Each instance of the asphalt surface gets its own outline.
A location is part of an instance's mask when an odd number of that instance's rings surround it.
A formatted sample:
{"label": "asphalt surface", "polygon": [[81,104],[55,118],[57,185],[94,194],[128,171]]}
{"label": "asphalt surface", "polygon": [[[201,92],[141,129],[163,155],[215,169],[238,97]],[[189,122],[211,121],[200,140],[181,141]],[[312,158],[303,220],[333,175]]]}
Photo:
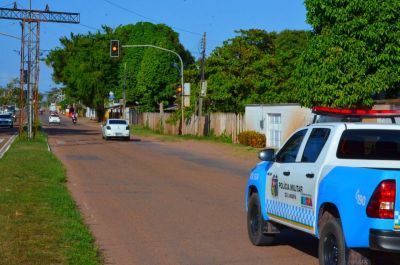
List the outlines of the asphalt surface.
{"label": "asphalt surface", "polygon": [[238,264],[318,265],[317,250],[318,241],[307,234],[287,229],[278,236],[276,245],[268,247],[255,247],[249,242],[246,229],[246,216],[244,206],[244,189],[249,171],[254,164],[254,160],[248,160],[231,155],[233,151],[225,146],[194,141],[174,142],[161,142],[154,139],[132,136],[130,141],[106,141],[101,138],[100,125],[91,122],[78,120],[78,124],[73,126],[69,119],[63,117],[61,125],[44,126],[49,135],[49,142],[51,149],[66,166],[68,177],[68,186],[105,257],[107,264]]}

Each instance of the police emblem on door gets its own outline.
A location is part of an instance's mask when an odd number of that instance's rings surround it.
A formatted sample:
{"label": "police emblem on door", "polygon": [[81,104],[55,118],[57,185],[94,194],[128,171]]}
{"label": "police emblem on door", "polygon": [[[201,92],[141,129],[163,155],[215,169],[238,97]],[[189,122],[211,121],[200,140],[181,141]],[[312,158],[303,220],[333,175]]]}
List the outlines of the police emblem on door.
{"label": "police emblem on door", "polygon": [[278,195],[278,179],[277,175],[275,175],[272,177],[271,184],[271,193],[273,197],[277,197]]}

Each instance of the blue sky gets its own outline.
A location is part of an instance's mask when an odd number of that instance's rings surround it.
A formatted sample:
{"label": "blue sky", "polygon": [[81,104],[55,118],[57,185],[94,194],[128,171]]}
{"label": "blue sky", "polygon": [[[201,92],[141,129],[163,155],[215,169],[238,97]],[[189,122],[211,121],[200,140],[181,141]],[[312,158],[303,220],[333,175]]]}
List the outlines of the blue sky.
{"label": "blue sky", "polygon": [[[154,23],[163,23],[171,27],[179,34],[181,42],[197,59],[200,55],[200,41],[204,32],[207,32],[207,55],[216,47],[221,46],[223,41],[236,36],[234,30],[256,28],[271,31],[281,31],[285,29],[312,29],[306,22],[306,11],[302,0],[297,0],[150,0],[49,0],[45,1],[39,0],[32,0],[32,9],[41,10],[48,4],[51,11],[72,12],[80,13],[81,25],[71,24],[41,23],[41,50],[50,50],[60,45],[59,38],[65,36],[69,36],[71,32],[84,34],[90,31],[94,32],[104,24],[114,28],[119,25],[132,24],[142,21],[146,21]],[[11,79],[19,76],[19,59],[20,41],[0,34],[0,85],[4,85]],[[41,62],[40,67],[41,74],[39,83],[41,92],[46,92],[56,85],[51,81],[51,69]],[[18,21],[0,19],[0,32],[19,37],[22,32]],[[18,8],[29,8],[29,0],[18,0],[17,4]],[[12,7],[14,0],[0,0],[0,7]]]}

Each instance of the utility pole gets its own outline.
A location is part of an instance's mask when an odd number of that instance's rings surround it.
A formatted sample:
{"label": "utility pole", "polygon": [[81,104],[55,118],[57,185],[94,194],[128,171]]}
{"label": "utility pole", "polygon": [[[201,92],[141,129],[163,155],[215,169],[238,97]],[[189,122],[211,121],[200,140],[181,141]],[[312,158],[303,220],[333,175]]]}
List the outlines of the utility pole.
{"label": "utility pole", "polygon": [[126,106],[126,72],[127,64],[125,61],[124,66],[124,75],[123,92],[123,119],[126,119],[126,112],[125,114]]}
{"label": "utility pole", "polygon": [[205,96],[206,89],[205,78],[205,62],[206,42],[206,34],[205,31],[203,36],[202,43],[202,48],[201,69],[200,68],[201,74],[200,90],[199,101],[199,114],[198,130],[199,132],[200,128],[201,123],[200,123],[202,116],[202,110],[203,100],[203,96]]}
{"label": "utility pole", "polygon": [[40,45],[40,22],[71,23],[78,24],[80,19],[79,13],[51,12],[47,4],[44,11],[36,10],[32,10],[31,0],[29,0],[29,9],[18,9],[15,2],[13,8],[0,8],[0,19],[21,20],[21,56],[20,79],[20,104],[19,135],[23,135],[23,114],[25,107],[25,88],[26,88],[28,100],[27,116],[28,120],[28,139],[32,139],[34,136],[32,130],[32,126],[34,123],[34,133],[36,132],[38,123],[38,108],[39,104],[38,99],[39,75]]}

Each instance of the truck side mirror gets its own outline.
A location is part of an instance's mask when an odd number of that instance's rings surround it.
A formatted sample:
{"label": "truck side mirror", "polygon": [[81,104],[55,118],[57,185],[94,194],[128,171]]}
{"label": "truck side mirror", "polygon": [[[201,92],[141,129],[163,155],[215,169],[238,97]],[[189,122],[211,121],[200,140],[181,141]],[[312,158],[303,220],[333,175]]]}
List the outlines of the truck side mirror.
{"label": "truck side mirror", "polygon": [[258,155],[258,158],[262,161],[270,161],[274,159],[275,157],[275,150],[271,148],[266,149],[262,150],[261,150]]}

